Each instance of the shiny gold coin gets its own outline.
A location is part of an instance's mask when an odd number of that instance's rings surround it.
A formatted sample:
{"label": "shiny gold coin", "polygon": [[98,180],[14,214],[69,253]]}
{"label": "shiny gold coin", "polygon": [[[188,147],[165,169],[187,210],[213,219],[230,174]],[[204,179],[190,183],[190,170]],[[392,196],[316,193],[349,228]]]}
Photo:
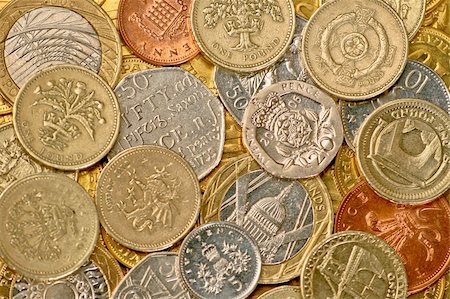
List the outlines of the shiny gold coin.
{"label": "shiny gold coin", "polygon": [[339,191],[337,185],[337,181],[335,177],[335,164],[333,164],[329,166],[319,175],[322,180],[330,196],[334,214],[338,210],[339,206],[343,199],[343,197]]}
{"label": "shiny gold coin", "polygon": [[314,12],[318,9],[321,4],[321,1],[317,0],[294,0],[294,5],[297,16],[298,15],[307,19],[311,19],[310,18]]}
{"label": "shiny gold coin", "polygon": [[307,71],[315,82],[326,91],[336,96],[350,100],[361,100],[373,97],[383,92],[395,83],[402,73],[407,61],[408,38],[402,22],[397,13],[387,4],[381,0],[358,1],[348,0],[335,0],[326,3],[317,10],[311,18],[304,30],[302,44],[302,55]]}
{"label": "shiny gold coin", "polygon": [[0,198],[0,253],[10,268],[27,277],[43,280],[56,280],[72,273],[87,261],[94,249],[99,233],[99,225],[97,213],[95,206],[88,194],[82,187],[71,179],[61,174],[40,174],[30,176],[15,182],[4,191]]}
{"label": "shiny gold coin", "polygon": [[274,288],[273,289],[269,291],[258,297],[258,299],[281,299],[279,298],[288,299],[301,299],[302,297],[300,289],[300,287],[296,286],[282,286]]}
{"label": "shiny gold coin", "polygon": [[450,298],[450,269],[445,276],[446,284],[444,292],[444,294],[443,298],[446,299]]}
{"label": "shiny gold coin", "polygon": [[12,105],[7,102],[4,97],[0,95],[0,115],[8,114],[12,112]]}
{"label": "shiny gold coin", "polygon": [[0,299],[6,299],[10,298],[9,296],[11,287],[13,282],[16,278],[16,274],[6,265],[2,259],[0,259]]}
{"label": "shiny gold coin", "polygon": [[129,56],[123,58],[121,67],[121,71],[119,75],[119,81],[121,81],[126,75],[148,69],[156,68],[157,66],[152,65],[133,55],[129,55]]}
{"label": "shiny gold coin", "polygon": [[218,92],[216,87],[214,83],[214,65],[210,62],[200,53],[191,60],[180,65],[181,68],[191,73],[207,86],[216,96],[218,96]]}
{"label": "shiny gold coin", "polygon": [[361,177],[357,167],[356,157],[356,153],[352,150],[347,145],[343,145],[340,149],[336,157],[335,164],[335,176],[338,189],[341,195],[344,196],[360,181]]}
{"label": "shiny gold coin", "polygon": [[449,163],[450,151],[450,116],[442,109],[426,101],[413,99],[402,99],[393,101],[381,106],[372,112],[360,128],[356,146],[358,167],[367,181],[379,195],[391,201],[401,204],[416,204],[428,202],[443,194],[450,186],[450,167]]}
{"label": "shiny gold coin", "polygon": [[435,10],[438,6],[448,0],[427,0],[426,3],[426,12],[424,13],[428,14]]}
{"label": "shiny gold coin", "polygon": [[101,233],[106,246],[109,251],[114,257],[116,259],[123,265],[128,268],[132,268],[141,260],[148,254],[146,253],[132,250],[122,245],[116,241],[110,236],[107,233],[102,227],[101,229]]}
{"label": "shiny gold coin", "polygon": [[446,280],[444,275],[441,279],[440,279],[435,283],[423,291],[420,292],[410,296],[408,296],[408,299],[447,299],[450,297],[444,297],[444,293],[446,284]]}
{"label": "shiny gold coin", "polygon": [[124,276],[122,270],[120,266],[113,256],[102,246],[96,245],[93,253],[90,258],[95,264],[95,265],[99,267],[106,280],[109,287],[108,291],[109,299],[112,293],[122,280]]}
{"label": "shiny gold coin", "polygon": [[95,192],[97,188],[97,185],[98,179],[105,165],[105,163],[104,162],[100,162],[87,169],[80,171],[78,176],[77,181],[89,194],[91,198],[95,199]]}
{"label": "shiny gold coin", "polygon": [[250,0],[234,1],[211,0],[213,1],[194,0],[191,19],[193,32],[196,40],[203,53],[215,64],[239,72],[254,72],[265,68],[271,65],[281,57],[290,45],[295,29],[295,12],[292,0],[266,1],[257,2]]}
{"label": "shiny gold coin", "polygon": [[11,114],[7,114],[3,115],[0,115],[0,125],[1,125],[12,122],[13,120],[13,115]]}
{"label": "shiny gold coin", "polygon": [[200,207],[201,196],[197,177],[192,168],[186,161],[172,151],[158,146],[147,145],[134,147],[122,152],[110,160],[99,178],[96,196],[96,202],[101,223],[109,235],[121,244],[131,249],[147,252],[163,250],[172,246],[184,237],[194,225],[197,219]]}
{"label": "shiny gold coin", "polygon": [[117,138],[120,120],[119,106],[115,94],[103,79],[96,74],[79,66],[62,65],[46,69],[30,79],[20,91],[17,97],[14,108],[14,121],[16,133],[19,140],[27,152],[38,161],[48,166],[63,170],[75,170],[87,168],[101,160],[110,150]]}

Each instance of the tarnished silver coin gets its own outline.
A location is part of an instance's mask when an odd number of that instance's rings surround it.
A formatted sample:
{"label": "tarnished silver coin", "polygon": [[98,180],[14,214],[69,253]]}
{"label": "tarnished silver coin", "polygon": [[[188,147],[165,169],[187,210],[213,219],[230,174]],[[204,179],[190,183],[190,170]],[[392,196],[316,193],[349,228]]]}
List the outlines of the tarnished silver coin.
{"label": "tarnished silver coin", "polygon": [[121,111],[122,122],[118,139],[108,156],[109,160],[124,149],[140,145],[159,145],[175,151],[190,163],[199,179],[204,177],[217,166],[221,159],[225,135],[225,124],[224,109],[221,103],[207,87],[199,80],[188,72],[178,68],[161,68],[142,71],[128,75],[119,83],[115,90]]}
{"label": "tarnished silver coin", "polygon": [[187,291],[181,287],[180,281],[176,271],[177,267],[177,258],[178,254],[173,252],[161,252],[150,254],[146,257],[130,270],[118,286],[112,295],[112,299],[127,299],[138,298],[147,299],[156,298],[179,299],[187,299],[191,297]]}
{"label": "tarnished silver coin", "polygon": [[237,224],[248,232],[258,244],[263,264],[276,264],[284,262],[297,254],[304,246],[311,236],[313,231],[313,213],[312,202],[307,192],[298,181],[285,180],[274,177],[262,170],[256,170],[237,178],[236,182],[228,189],[221,204],[219,216],[221,221],[229,221]]}
{"label": "tarnished silver coin", "polygon": [[450,93],[446,86],[445,82],[441,79],[437,73],[427,66],[415,60],[408,60],[404,72],[394,86],[381,95],[370,100],[357,102],[351,102],[342,100],[339,102],[341,115],[343,122],[344,130],[344,134],[347,144],[354,149],[357,132],[366,118],[377,108],[386,103],[395,99],[408,98],[420,99],[428,101],[440,107],[450,114]]}
{"label": "tarnished silver coin", "polygon": [[301,57],[301,46],[302,32],[307,22],[304,18],[296,16],[296,27],[292,42],[286,53],[273,65],[263,70],[249,74],[240,73],[216,66],[214,76],[214,81],[222,101],[235,120],[242,126],[242,121],[245,109],[251,98],[264,88],[269,86],[274,83],[287,80],[299,80],[313,84],[312,80],[307,73],[302,64]]}
{"label": "tarnished silver coin", "polygon": [[236,225],[228,222],[211,222],[195,229],[187,236],[180,247],[179,256],[179,271],[183,284],[196,298],[209,299],[227,299],[232,298],[236,299],[247,298],[256,287],[261,270],[261,257],[257,246],[253,240],[243,229]]}
{"label": "tarnished silver coin", "polygon": [[274,84],[262,90],[251,100],[244,113],[243,138],[244,143],[255,160],[267,171],[277,177],[294,179],[310,177],[317,175],[329,165],[335,156],[343,141],[343,131],[342,124],[337,107],[332,98],[315,86],[299,81],[283,81]]}

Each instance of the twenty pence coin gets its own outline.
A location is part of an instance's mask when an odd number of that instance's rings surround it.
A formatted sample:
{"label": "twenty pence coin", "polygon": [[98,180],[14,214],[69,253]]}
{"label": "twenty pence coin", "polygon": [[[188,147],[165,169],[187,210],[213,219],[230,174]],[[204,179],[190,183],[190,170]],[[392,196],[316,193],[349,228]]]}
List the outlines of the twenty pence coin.
{"label": "twenty pence coin", "polygon": [[302,297],[300,287],[296,286],[281,286],[279,287],[274,288],[271,290],[266,292],[257,298],[258,299],[281,299],[279,298],[288,299],[301,299]]}
{"label": "twenty pence coin", "polygon": [[27,177],[15,182],[4,191],[0,198],[0,253],[8,265],[14,270],[27,277],[42,280],[57,280],[72,273],[82,266],[89,258],[94,249],[99,233],[99,226],[97,213],[94,203],[85,190],[73,180],[61,174],[38,174]]}

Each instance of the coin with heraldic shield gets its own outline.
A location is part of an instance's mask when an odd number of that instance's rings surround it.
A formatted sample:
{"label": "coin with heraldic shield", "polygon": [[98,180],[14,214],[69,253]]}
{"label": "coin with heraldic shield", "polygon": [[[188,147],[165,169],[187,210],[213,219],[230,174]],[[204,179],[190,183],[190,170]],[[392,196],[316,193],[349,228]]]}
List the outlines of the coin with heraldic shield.
{"label": "coin with heraldic shield", "polygon": [[176,152],[189,162],[200,180],[215,168],[221,160],[225,136],[225,128],[224,109],[221,103],[213,93],[198,79],[188,72],[179,68],[159,68],[139,72],[128,75],[119,83],[115,90],[120,106],[122,122],[118,139],[108,156],[109,160],[122,150],[135,146],[151,144],[163,146]]}
{"label": "coin with heraldic shield", "polygon": [[319,174],[331,163],[343,141],[343,128],[335,102],[326,94],[315,86],[299,81],[283,81],[274,84],[262,90],[251,100],[244,114],[243,137],[244,143],[257,162],[268,172],[277,177],[294,179],[314,176]]}
{"label": "coin with heraldic shield", "polygon": [[264,69],[277,61],[287,50],[292,40],[295,29],[295,12],[292,0],[273,0],[269,1],[251,0],[231,1],[213,0],[209,1],[199,0],[194,0],[191,19],[193,32],[198,45],[204,54],[215,64],[228,69],[240,72],[252,72]]}
{"label": "coin with heraldic shield", "polygon": [[228,298],[240,299],[247,298],[256,287],[261,270],[261,258],[257,246],[251,237],[237,225],[227,222],[211,222],[193,230],[184,240],[179,251],[179,272],[183,284],[196,298],[207,299],[230,299]]}
{"label": "coin with heraldic shield", "polygon": [[55,280],[71,274],[83,265],[89,258],[94,249],[99,233],[99,225],[97,213],[94,203],[86,191],[72,179],[60,174],[37,174],[16,181],[3,192],[0,198],[0,254],[11,268],[26,277],[42,280]]}
{"label": "coin with heraldic shield", "polygon": [[448,113],[440,108],[426,101],[414,99],[400,99],[388,103],[378,108],[369,116],[360,129],[357,141],[357,161],[359,169],[367,181],[380,196],[394,202],[402,204],[417,204],[432,201],[450,188],[450,166],[448,161],[450,156],[450,117]]}
{"label": "coin with heraldic shield", "polygon": [[173,245],[184,237],[194,225],[199,213],[201,196],[199,185],[195,174],[189,164],[183,159],[172,151],[159,146],[146,145],[134,147],[124,151],[112,159],[107,165],[100,176],[97,187],[96,202],[101,224],[112,237],[121,244],[131,249],[147,252],[162,250]]}
{"label": "coin with heraldic shield", "polygon": [[395,83],[402,73],[406,63],[408,47],[408,39],[402,21],[396,12],[385,2],[381,0],[356,1],[352,0],[338,0],[325,3],[313,15],[305,28],[302,43],[302,55],[305,66],[314,81],[327,92],[339,97],[351,100],[361,100],[373,97],[383,92]]}
{"label": "coin with heraldic shield", "polygon": [[20,142],[28,153],[41,163],[61,170],[76,170],[86,168],[101,160],[110,150],[117,138],[119,130],[120,117],[119,106],[114,93],[105,81],[96,74],[79,66],[63,65],[48,68],[32,77],[20,91],[17,97],[14,108],[14,115],[15,131]]}

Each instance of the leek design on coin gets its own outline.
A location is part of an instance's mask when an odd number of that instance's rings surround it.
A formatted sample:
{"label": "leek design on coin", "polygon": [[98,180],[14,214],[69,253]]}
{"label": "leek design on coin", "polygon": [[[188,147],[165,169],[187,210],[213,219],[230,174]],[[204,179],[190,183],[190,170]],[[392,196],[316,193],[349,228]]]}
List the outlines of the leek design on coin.
{"label": "leek design on coin", "polygon": [[257,170],[239,177],[233,185],[226,192],[220,208],[220,220],[232,222],[237,224],[249,233],[257,243],[260,251],[263,264],[276,264],[284,262],[297,254],[305,245],[313,233],[313,212],[312,203],[307,192],[299,182],[279,179],[272,176],[262,170]]}
{"label": "leek design on coin", "polygon": [[181,246],[179,254],[179,272],[184,286],[188,288],[196,297],[204,299],[227,299],[231,298],[240,299],[247,298],[256,287],[261,270],[261,258],[257,246],[249,235],[241,228],[234,224],[226,222],[213,222],[201,226],[193,231],[186,237]]}
{"label": "leek design on coin", "polygon": [[135,146],[152,144],[162,146],[175,151],[190,163],[200,180],[215,168],[221,160],[225,135],[225,124],[224,109],[221,103],[203,83],[191,74],[179,68],[162,68],[158,69],[146,70],[128,75],[119,83],[115,90],[118,98],[121,111],[122,122],[118,140],[107,157],[110,159],[125,149]]}
{"label": "leek design on coin", "polygon": [[327,95],[315,86],[299,81],[284,81],[272,85],[259,93],[251,101],[245,112],[244,117],[243,135],[245,144],[256,161],[268,172],[277,177],[294,179],[315,176],[325,169],[328,164],[332,161],[343,141],[343,133],[342,124],[334,101]]}

